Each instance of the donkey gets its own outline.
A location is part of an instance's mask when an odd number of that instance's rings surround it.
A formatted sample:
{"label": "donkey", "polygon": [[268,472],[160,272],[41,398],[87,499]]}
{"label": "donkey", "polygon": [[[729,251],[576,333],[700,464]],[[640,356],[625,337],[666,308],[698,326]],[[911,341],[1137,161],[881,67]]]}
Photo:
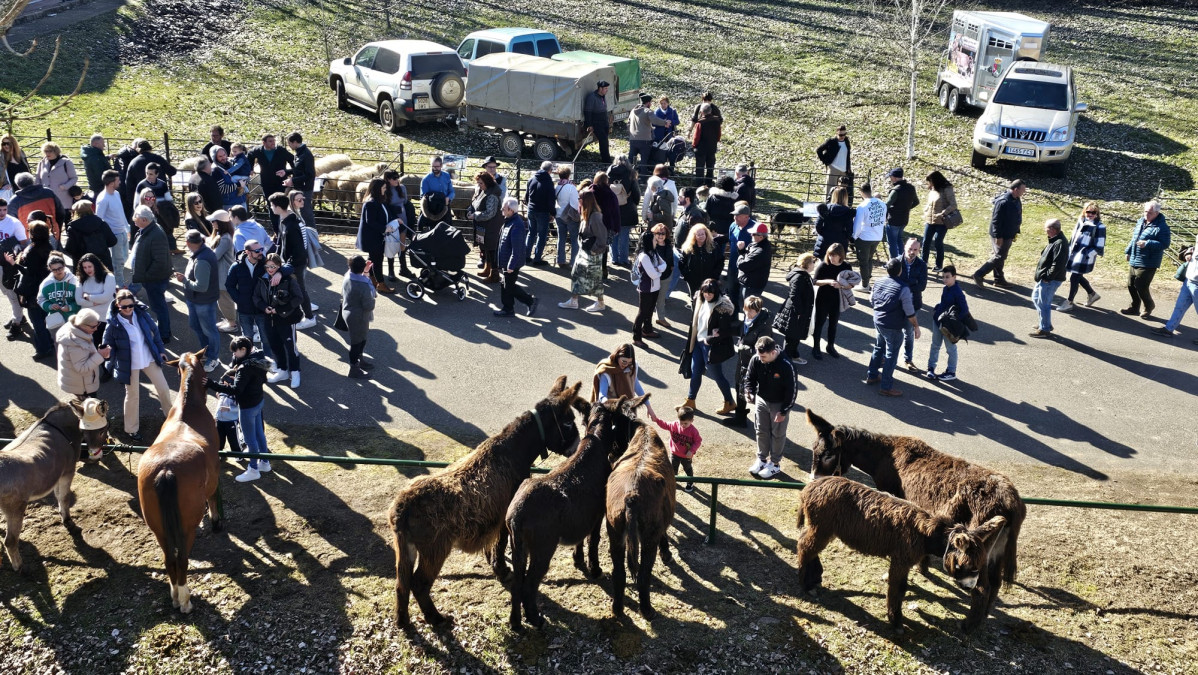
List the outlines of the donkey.
{"label": "donkey", "polygon": [[[852,465],[871,476],[878,489],[909,500],[928,510],[975,529],[998,515],[1004,517],[1005,525],[987,549],[987,560],[978,583],[971,591],[971,607],[962,627],[966,633],[976,629],[996,603],[1000,585],[1014,583],[1017,567],[1017,541],[1026,513],[1026,507],[1014,485],[1006,476],[936,450],[917,438],[876,434],[856,428],[834,426],[808,409],[807,420],[818,434],[813,447],[812,476],[841,475]],[[926,563],[920,563],[920,570],[926,574]]]}
{"label": "donkey", "polygon": [[627,452],[618,460],[607,482],[606,497],[606,525],[613,568],[613,613],[618,617],[623,616],[624,592],[626,582],[625,559],[626,554],[628,568],[636,577],[641,615],[649,621],[657,615],[651,605],[649,588],[656,555],[659,550],[664,564],[673,562],[668,546],[667,531],[673,519],[676,501],[676,483],[666,447],[655,431],[642,421],[636,420],[636,428]]}
{"label": "donkey", "polygon": [[396,557],[396,617],[398,625],[410,628],[409,599],[413,593],[428,624],[443,626],[449,619],[436,610],[429,593],[448,555],[455,547],[468,553],[484,552],[496,576],[504,583],[510,573],[504,560],[507,534],[503,521],[508,507],[521,482],[529,476],[532,463],[539,457],[547,459],[549,452],[570,456],[579,442],[579,432],[573,417],[576,410],[585,415],[590,405],[577,395],[582,382],[567,388],[565,375],[558,377],[549,396],[438,475],[417,477],[401,490],[390,507],[389,518]]}
{"label": "donkey", "polygon": [[892,628],[901,629],[903,599],[906,592],[910,569],[929,556],[939,556],[947,573],[951,575],[959,586],[971,591],[976,587],[994,541],[1004,529],[1007,520],[1002,516],[995,516],[974,529],[958,524],[944,515],[935,515],[912,503],[875,490],[842,477],[822,477],[808,484],[800,494],[798,525],[800,529],[797,546],[801,589],[810,593],[818,585],[822,567],[818,567],[818,554],[834,539],[839,539],[852,549],[865,554],[890,559],[887,598],[887,616]]}
{"label": "donkey", "polygon": [[[510,622],[513,630],[521,630],[521,604],[529,624],[539,628],[545,623],[537,607],[538,588],[548,569],[557,544],[575,545],[574,560],[576,566],[592,579],[601,576],[598,557],[600,530],[603,520],[606,483],[612,469],[612,462],[627,449],[637,408],[649,398],[647,394],[630,400],[626,398],[593,403],[587,423],[587,431],[576,452],[545,476],[532,477],[524,481],[507,510],[506,522],[512,545],[513,579],[510,587],[512,604]],[[584,538],[589,546],[590,567],[585,566],[583,554]]]}
{"label": "donkey", "polygon": [[69,515],[74,499],[71,487],[77,463],[81,459],[83,442],[87,444],[89,460],[99,459],[108,438],[107,403],[93,397],[81,401],[61,402],[50,408],[37,422],[0,451],[0,509],[4,513],[6,525],[5,548],[15,571],[21,571],[22,559],[19,550],[19,540],[27,504],[54,492],[62,522],[69,532],[77,529]]}
{"label": "donkey", "polygon": [[183,354],[178,360],[167,363],[179,367],[181,378],[180,391],[155,441],[143,455],[138,466],[138,494],[143,517],[163,551],[172,604],[184,614],[192,612],[191,591],[187,584],[189,557],[196,533],[206,511],[210,517],[213,531],[220,531],[222,525],[220,512],[218,439],[216,423],[206,404],[205,375],[203,358],[206,348],[197,352]]}

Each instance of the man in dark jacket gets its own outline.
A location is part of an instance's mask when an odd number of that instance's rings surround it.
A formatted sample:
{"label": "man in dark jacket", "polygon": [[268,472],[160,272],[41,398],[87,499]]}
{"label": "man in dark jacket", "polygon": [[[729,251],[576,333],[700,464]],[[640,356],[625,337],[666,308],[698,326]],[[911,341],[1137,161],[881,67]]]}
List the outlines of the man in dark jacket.
{"label": "man in dark jacket", "polygon": [[553,167],[553,162],[545,161],[529,180],[526,189],[526,201],[529,224],[525,246],[528,257],[527,264],[534,266],[542,266],[548,264],[542,257],[549,234],[549,225],[556,213],[556,200],[554,180],[550,172]]}
{"label": "man in dark jacket", "polygon": [[[314,202],[313,197],[315,176],[314,157],[312,153],[303,142],[303,136],[297,131],[289,134],[287,138],[288,145],[294,154],[293,168],[289,173],[287,179],[282,182],[285,187],[290,187],[303,193],[305,200],[300,214],[306,224],[310,227],[315,227],[314,214]],[[297,279],[303,277],[301,272]]]}
{"label": "man in dark jacket", "polygon": [[683,210],[677,217],[673,235],[675,248],[680,250],[685,243],[691,228],[698,224],[706,224],[710,221],[707,215],[697,202],[697,190],[693,187],[687,187],[682,189],[679,195],[679,205]]}
{"label": "man in dark jacket", "polygon": [[979,287],[984,286],[986,275],[993,271],[995,285],[1002,288],[1008,288],[1013,285],[1006,281],[1004,271],[1005,261],[1011,247],[1021,230],[1022,216],[1021,198],[1027,189],[1022,180],[1016,179],[1009,184],[1008,190],[994,200],[989,234],[992,240],[992,257],[973,273],[972,278]]}
{"label": "man in dark jacket", "polygon": [[196,164],[196,172],[192,178],[192,191],[199,194],[208,213],[211,214],[224,208],[223,191],[227,186],[223,186],[218,176],[214,173],[212,161],[207,158],[200,158]]}
{"label": "man in dark jacket", "polygon": [[1171,242],[1171,233],[1159,202],[1152,200],[1143,205],[1143,216],[1138,220],[1128,244],[1125,249],[1125,255],[1129,265],[1128,289],[1131,296],[1131,305],[1121,310],[1123,315],[1134,315],[1139,313],[1141,304],[1144,304],[1142,318],[1148,318],[1156,307],[1150,292],[1151,283]]}
{"label": "man in dark jacket", "polygon": [[[258,166],[262,190],[262,194],[267,197],[276,193],[285,192],[283,183],[289,168],[294,164],[294,157],[287,150],[277,147],[276,137],[270,133],[261,137],[261,145],[251,150],[247,153],[248,160]],[[271,228],[276,235],[278,232],[278,220],[272,211],[271,218]]]}
{"label": "man in dark jacket", "polygon": [[135,188],[146,177],[145,168],[151,163],[157,163],[160,168],[160,176],[169,182],[169,177],[175,176],[178,170],[168,162],[165,157],[152,152],[152,147],[149,141],[142,140],[137,147],[138,155],[130,160],[126,173],[122,178],[122,186],[124,190],[124,196],[128,203],[132,205],[136,197]]}
{"label": "man in dark jacket", "polygon": [[149,306],[155,315],[163,343],[169,343],[172,336],[169,313],[165,295],[172,272],[171,254],[169,240],[164,231],[155,223],[152,212],[148,206],[140,205],[134,209],[133,223],[139,230],[131,255],[133,261],[132,282],[131,291],[135,285],[145,288]]}
{"label": "man in dark jacket", "polygon": [[[902,259],[903,270],[898,280],[911,290],[913,307],[917,313],[922,307],[922,294],[926,289],[928,278],[928,272],[926,262],[920,255],[921,244],[919,240],[913,237],[906,242]],[[906,368],[913,372],[919,372],[913,361],[914,331],[912,326],[908,323],[904,328],[904,338],[903,343]]]}
{"label": "man in dark jacket", "polygon": [[843,177],[851,175],[851,143],[847,135],[847,128],[843,124],[837,128],[836,136],[829,138],[816,149],[818,160],[826,167],[827,182],[825,199],[829,199],[832,191],[840,182]]}
{"label": "man in dark jacket", "polygon": [[773,314],[763,307],[762,297],[751,295],[746,297],[743,306],[745,317],[738,332],[736,345],[737,357],[737,365],[734,382],[736,393],[736,408],[733,416],[722,423],[726,426],[744,428],[748,422],[748,411],[745,395],[745,378],[749,364],[755,352],[757,342],[763,337],[772,335]]}
{"label": "man in dark jacket", "polygon": [[210,151],[214,147],[222,147],[227,153],[231,153],[231,142],[225,138],[223,127],[217,125],[210,128],[210,141],[202,149],[200,154],[206,157],[212,158]]}
{"label": "man in dark jacket", "polygon": [[727,295],[738,309],[743,299],[743,290],[738,269],[741,255],[746,252],[753,241],[753,234],[757,229],[759,225],[752,217],[750,208],[742,204],[736,207],[733,212],[733,222],[727,232],[728,252],[727,281],[728,279]]}
{"label": "man in dark jacket", "polygon": [[756,193],[755,180],[750,171],[750,167],[746,164],[741,163],[735,168],[735,189],[736,201],[746,201],[752,210],[756,208]]}
{"label": "man in dark jacket", "polygon": [[903,394],[893,386],[893,375],[902,343],[905,325],[912,325],[915,340],[921,336],[910,288],[898,280],[904,270],[902,258],[893,258],[886,265],[888,277],[874,284],[871,296],[876,334],[876,339],[867,371],[866,384],[881,383],[880,395],[897,398]]}
{"label": "man in dark jacket", "polygon": [[752,242],[739,254],[736,267],[738,283],[745,297],[752,296],[761,296],[767,283],[772,261],[772,246],[768,239],[768,225],[764,223],[754,223],[747,228]]}
{"label": "man in dark jacket", "polygon": [[[122,186],[124,186],[128,175],[128,168],[132,162],[139,154],[138,147],[146,140],[141,138],[135,138],[130,144],[121,148],[113,159],[113,169],[118,171]],[[126,219],[131,221],[134,195],[122,187],[120,192]]]}
{"label": "man in dark jacket", "polygon": [[104,188],[102,177],[105,170],[113,169],[109,158],[105,152],[105,138],[100,134],[94,134],[90,139],[89,144],[81,147],[80,157],[84,165],[88,183],[88,187],[93,197],[99,194]]}
{"label": "man in dark jacket", "polygon": [[904,170],[900,167],[891,170],[887,175],[891,182],[892,187],[887,202],[887,222],[884,231],[888,246],[889,254],[892,258],[899,257],[903,254],[903,230],[908,225],[911,210],[920,204],[915,188],[904,179]]}
{"label": "man in dark jacket", "polygon": [[108,270],[113,270],[112,256],[110,249],[117,244],[117,238],[105,221],[94,214],[92,202],[80,201],[72,205],[73,218],[67,225],[64,249],[72,258],[76,275],[79,271],[79,260],[87,253],[95,254]]}
{"label": "man in dark jacket", "polygon": [[768,480],[780,472],[780,463],[785,443],[790,410],[794,405],[797,387],[795,371],[789,359],[780,357],[782,350],[770,336],[763,336],[756,342],[756,352],[749,361],[744,380],[745,397],[750,405],[754,406],[754,416],[756,428],[757,458],[749,474]]}
{"label": "man in dark jacket", "polygon": [[212,372],[219,363],[221,344],[220,334],[217,325],[217,305],[220,295],[220,287],[218,281],[218,261],[214,252],[205,244],[203,234],[195,230],[189,230],[186,235],[186,245],[189,251],[189,259],[185,272],[175,274],[175,279],[182,284],[189,315],[189,325],[197,337],[201,349],[205,349],[205,372]]}
{"label": "man in dark jacket", "polygon": [[267,316],[254,304],[254,293],[257,282],[265,273],[264,263],[266,251],[264,243],[249,238],[244,245],[244,251],[237,263],[231,266],[226,277],[225,289],[235,304],[242,335],[254,340],[255,328],[266,355],[273,359],[274,355],[267,336]]}
{"label": "man in dark jacket", "polygon": [[534,316],[539,300],[517,285],[518,274],[526,259],[525,243],[526,241],[525,222],[518,212],[519,202],[515,197],[508,197],[503,201],[502,212],[505,219],[502,231],[497,255],[499,268],[502,273],[501,298],[501,309],[492,312],[497,317],[514,317],[514,303],[517,298],[528,306],[527,316]]}
{"label": "man in dark jacket", "polygon": [[1048,219],[1043,227],[1049,242],[1042,251],[1034,276],[1036,283],[1032,293],[1032,300],[1039,316],[1037,329],[1030,333],[1030,337],[1041,338],[1050,337],[1053,330],[1051,319],[1052,304],[1055,292],[1065,279],[1069,258],[1069,242],[1061,231],[1061,222],[1057,219]]}
{"label": "man in dark jacket", "polygon": [[268,201],[274,215],[279,220],[279,231],[278,252],[284,263],[293,270],[293,275],[301,290],[301,308],[304,319],[296,324],[296,328],[301,330],[309,328],[315,325],[310,298],[306,288],[304,273],[308,264],[308,254],[300,217],[290,210],[290,201],[287,195],[282,193],[275,193],[270,196]]}
{"label": "man in dark jacket", "polygon": [[608,82],[602,80],[597,83],[596,90],[587,94],[583,104],[583,123],[586,127],[588,132],[594,135],[599,144],[600,156],[600,161],[606,163],[612,161],[609,146],[609,136],[611,121],[607,106],[606,97],[610,86]]}

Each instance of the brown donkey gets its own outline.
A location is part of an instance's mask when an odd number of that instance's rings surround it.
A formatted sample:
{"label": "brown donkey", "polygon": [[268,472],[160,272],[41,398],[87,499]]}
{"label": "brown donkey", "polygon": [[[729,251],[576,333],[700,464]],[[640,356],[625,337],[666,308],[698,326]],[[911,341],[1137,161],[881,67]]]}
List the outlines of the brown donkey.
{"label": "brown donkey", "polygon": [[455,548],[468,553],[483,551],[501,583],[509,574],[504,558],[507,535],[504,520],[507,508],[521,482],[529,476],[532,463],[550,452],[569,456],[580,439],[573,412],[587,413],[590,405],[578,396],[581,382],[567,388],[564,374],[557,379],[548,397],[438,475],[417,477],[399,492],[390,509],[389,520],[393,532],[396,557],[396,615],[398,625],[410,628],[409,597],[414,594],[427,622],[435,626],[448,621],[434,606],[429,593],[448,555]]}
{"label": "brown donkey", "polygon": [[629,444],[629,449],[617,462],[607,483],[606,498],[606,524],[613,567],[613,613],[618,617],[623,616],[624,594],[626,581],[625,553],[629,570],[636,576],[641,615],[650,621],[656,614],[651,605],[649,589],[656,555],[659,550],[663,563],[669,564],[672,560],[668,547],[667,531],[675,514],[676,484],[666,447],[655,431],[638,419],[635,432]]}
{"label": "brown donkey", "polygon": [[[876,434],[853,427],[834,426],[808,409],[807,422],[818,432],[813,448],[812,476],[843,475],[851,465],[870,475],[878,489],[975,529],[996,516],[1004,516],[1006,524],[988,549],[987,560],[978,583],[971,591],[971,607],[962,627],[967,632],[976,629],[995,604],[1001,583],[1014,583],[1017,567],[1017,541],[1026,513],[1026,507],[1013,483],[1003,475],[936,450],[917,438]],[[920,564],[921,571],[926,571],[926,564]]]}
{"label": "brown donkey", "polygon": [[[580,442],[578,450],[546,475],[529,478],[523,482],[507,510],[506,522],[512,548],[513,577],[510,588],[512,602],[510,623],[513,630],[521,630],[521,605],[529,624],[540,628],[544,623],[537,606],[538,590],[559,544],[575,545],[574,562],[589,578],[598,578],[601,574],[598,558],[599,537],[603,520],[606,484],[612,469],[612,461],[627,449],[637,409],[649,398],[649,394],[630,400],[624,397],[592,404],[585,435]],[[590,567],[586,567],[583,556],[583,540],[589,545]]]}
{"label": "brown donkey", "polygon": [[189,554],[205,512],[210,515],[213,531],[220,531],[218,439],[216,423],[206,404],[205,373],[202,366],[205,349],[192,353],[186,353],[170,365],[178,365],[181,376],[180,391],[153,445],[143,454],[138,467],[138,494],[143,517],[163,550],[173,606],[185,614],[192,611],[191,594],[187,581]]}
{"label": "brown donkey", "polygon": [[798,518],[799,534],[797,548],[801,588],[805,592],[813,591],[818,585],[822,568],[814,567],[820,553],[835,537],[862,554],[890,558],[887,598],[887,616],[892,628],[901,629],[903,599],[907,589],[909,570],[928,556],[942,557],[945,571],[964,589],[971,590],[976,586],[994,540],[1002,532],[1006,522],[1002,516],[995,516],[976,528],[968,528],[942,515],[934,515],[912,503],[872,489],[843,477],[824,477],[812,481],[801,491]]}

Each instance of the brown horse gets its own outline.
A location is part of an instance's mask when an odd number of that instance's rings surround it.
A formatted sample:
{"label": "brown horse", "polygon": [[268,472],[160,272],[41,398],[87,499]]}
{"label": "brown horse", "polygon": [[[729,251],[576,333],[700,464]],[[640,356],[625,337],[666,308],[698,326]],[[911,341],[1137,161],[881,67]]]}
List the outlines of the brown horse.
{"label": "brown horse", "polygon": [[642,421],[636,420],[637,428],[630,442],[628,451],[617,461],[607,482],[606,495],[606,524],[613,567],[613,613],[618,617],[623,615],[624,595],[626,579],[625,553],[629,570],[636,576],[641,615],[649,621],[657,614],[651,606],[649,589],[656,555],[659,550],[663,563],[669,564],[672,559],[668,546],[667,532],[673,518],[676,504],[676,483],[666,447],[655,431]]}
{"label": "brown horse", "polygon": [[[870,475],[878,489],[972,528],[978,528],[998,515],[1005,519],[1005,525],[994,537],[988,538],[986,563],[977,584],[971,591],[971,607],[962,627],[965,632],[973,631],[995,605],[1001,583],[1013,584],[1016,574],[1017,539],[1027,512],[1014,484],[1004,475],[936,450],[917,438],[876,434],[854,427],[834,426],[808,409],[807,421],[818,433],[813,447],[812,476],[843,475],[851,465]],[[926,562],[919,565],[926,575]],[[818,568],[818,559],[812,563]]]}
{"label": "brown horse", "polygon": [[70,508],[73,502],[71,487],[84,442],[88,447],[90,456],[98,458],[108,437],[107,402],[94,398],[59,403],[46,412],[37,422],[0,451],[0,508],[5,516],[6,528],[5,547],[14,570],[21,571],[22,560],[19,550],[19,540],[27,503],[54,492],[62,522],[70,531],[76,529],[70,517]]}
{"label": "brown horse", "polygon": [[190,552],[198,528],[207,509],[214,531],[220,530],[218,434],[215,421],[206,404],[202,349],[198,352],[184,354],[170,365],[178,365],[181,376],[180,391],[154,443],[141,458],[138,471],[138,491],[143,517],[163,550],[173,606],[185,614],[192,610],[191,595],[186,579]]}
{"label": "brown horse", "polygon": [[390,508],[389,521],[393,532],[396,557],[396,616],[398,625],[410,628],[409,599],[414,594],[428,624],[443,625],[448,621],[434,606],[429,593],[448,555],[455,547],[467,553],[484,552],[497,577],[504,582],[510,573],[504,560],[507,535],[504,520],[507,509],[520,484],[529,476],[532,463],[550,452],[569,456],[576,448],[580,435],[574,420],[575,410],[585,415],[590,405],[577,395],[582,382],[567,388],[565,375],[558,377],[548,396],[439,475],[418,477],[401,490]]}

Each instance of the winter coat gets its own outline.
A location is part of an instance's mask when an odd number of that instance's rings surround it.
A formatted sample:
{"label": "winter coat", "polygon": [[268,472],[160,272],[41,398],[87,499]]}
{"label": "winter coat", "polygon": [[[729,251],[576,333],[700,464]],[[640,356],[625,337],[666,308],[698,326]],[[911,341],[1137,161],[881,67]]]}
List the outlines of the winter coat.
{"label": "winter coat", "polygon": [[52,191],[55,195],[61,212],[69,211],[72,201],[69,192],[69,188],[77,184],[78,178],[74,164],[70,159],[61,155],[55,162],[44,159],[38,164],[36,175],[38,182],[44,187]]}
{"label": "winter coat", "polygon": [[270,275],[265,273],[258,279],[254,294],[254,304],[259,313],[264,313],[268,307],[274,308],[275,314],[266,314],[272,325],[293,325],[301,320],[303,315],[301,308],[302,290],[290,267],[285,266],[278,271],[281,276],[280,282],[275,286],[270,286]]}
{"label": "winter coat", "polygon": [[888,214],[888,225],[892,227],[905,228],[908,224],[911,211],[920,204],[915,188],[905,180],[900,180],[894,184],[887,200]]}
{"label": "winter coat", "polygon": [[608,175],[613,184],[619,182],[623,187],[627,195],[627,202],[619,207],[621,227],[632,228],[638,221],[638,210],[641,199],[641,192],[637,181],[633,176],[633,169],[621,164],[616,164],[609,168]]}
{"label": "winter coat", "polygon": [[594,185],[592,190],[601,213],[604,224],[610,236],[618,234],[622,222],[619,203],[616,196],[609,186]]}
{"label": "winter coat", "polygon": [[27,304],[37,302],[37,298],[42,281],[50,274],[48,270],[48,259],[53,250],[49,244],[35,245],[24,250],[18,262],[17,267],[20,273],[20,278],[16,291],[18,295]]}
{"label": "winter coat", "polygon": [[344,279],[341,290],[342,300],[342,315],[348,327],[348,342],[351,346],[366,341],[370,323],[373,319],[373,312],[376,301],[374,290],[366,283],[352,278],[347,274]]}
{"label": "winter coat", "polygon": [[817,258],[822,260],[830,246],[834,243],[841,243],[846,249],[847,256],[847,246],[852,235],[856,214],[856,209],[839,204],[820,204],[817,208],[818,215],[814,228],[816,235],[814,253]]}
{"label": "winter coat", "polygon": [[308,193],[313,191],[315,178],[314,156],[306,145],[301,144],[295,151],[293,161],[293,168],[288,174],[292,181],[292,188],[301,192]]}
{"label": "winter coat", "polygon": [[80,157],[84,166],[89,190],[95,195],[104,190],[102,178],[103,172],[113,168],[103,148],[96,148],[89,144],[81,147]]}
{"label": "winter coat", "polygon": [[605,136],[610,126],[610,116],[607,109],[606,99],[595,91],[590,91],[584,99],[583,108],[583,122],[585,126],[593,128],[596,136]]}
{"label": "winter coat", "polygon": [[528,180],[526,192],[526,201],[529,213],[556,214],[556,206],[555,181],[547,170],[539,170]]}
{"label": "winter coat", "polygon": [[34,184],[15,192],[13,198],[9,200],[9,215],[13,215],[26,225],[30,220],[30,214],[37,209],[44,212],[50,220],[46,223],[50,226],[51,233],[57,238],[60,234],[59,202],[56,194],[50,189]]}
{"label": "winter coat", "polygon": [[58,383],[61,391],[78,396],[95,393],[99,388],[99,370],[104,361],[96,348],[92,336],[73,324],[69,322],[60,327],[55,336],[58,358]]}
{"label": "winter coat", "polygon": [[212,250],[217,260],[216,275],[217,283],[219,289],[224,289],[228,273],[231,268],[237,261],[233,246],[233,235],[225,234],[220,236]]}
{"label": "winter coat", "polygon": [[387,225],[392,219],[386,204],[371,200],[362,204],[362,211],[357,240],[358,249],[369,254],[380,252],[385,248],[385,234]]}
{"label": "winter coat", "polygon": [[205,245],[201,244],[200,248],[194,252],[188,254],[189,260],[184,273],[184,296],[187,301],[198,305],[218,302],[221,286],[218,282],[218,271],[219,263],[213,251]]}
{"label": "winter coat", "polygon": [[192,191],[199,194],[206,210],[211,214],[224,208],[223,182],[217,172],[219,170],[221,175],[225,173],[214,166],[210,173],[199,171],[195,173],[192,179]]}
{"label": "winter coat", "polygon": [[308,254],[300,220],[297,214],[289,213],[280,221],[279,254],[284,262],[296,268],[306,267],[308,263]]}
{"label": "winter coat", "polygon": [[250,161],[258,165],[263,195],[268,197],[272,194],[285,191],[283,184],[284,178],[278,176],[277,172],[282,170],[286,174],[288,167],[294,163],[294,158],[288,150],[278,146],[269,153],[261,145],[250,150],[247,155]]}
{"label": "winter coat", "polygon": [[[816,151],[818,159],[826,166],[830,166],[835,160],[839,152],[839,139],[835,137],[831,137],[818,147]],[[846,159],[846,173],[852,173],[851,159],[852,155],[851,146],[851,141],[846,137],[845,141]]]}
{"label": "winter coat", "polygon": [[737,279],[741,286],[747,288],[763,288],[768,281],[771,265],[773,246],[768,239],[763,238],[760,242],[750,243],[738,257],[737,268]]}
{"label": "winter coat", "polygon": [[[747,250],[752,241],[749,230],[757,225],[755,220],[750,219],[743,228],[737,226],[734,220],[727,233],[728,266],[728,280],[738,279],[738,266],[739,256]],[[743,242],[745,245],[743,249],[737,245]]]}
{"label": "winter coat", "polygon": [[730,227],[734,219],[732,214],[736,199],[736,193],[728,192],[716,188],[712,188],[705,203],[705,210],[710,221],[710,226],[714,234],[727,235]]}
{"label": "winter coat", "polygon": [[862,281],[861,275],[856,271],[850,268],[840,272],[836,278],[837,283],[841,286],[839,290],[840,296],[840,306],[839,308],[842,313],[858,303],[853,290],[856,286],[860,285]]}
{"label": "winter coat", "polygon": [[655,115],[653,110],[641,104],[629,112],[629,141],[654,141],[654,127],[666,127],[668,121]]}
{"label": "winter coat", "polygon": [[[106,327],[101,346],[111,346],[110,363],[114,373],[114,379],[121,384],[129,385],[131,377],[131,348],[128,334],[118,317],[119,313],[115,299],[109,309],[110,319]],[[157,325],[145,304],[135,301],[134,317],[155,363],[160,366],[164,365],[165,349]]]}
{"label": "winter coat", "polygon": [[1093,271],[1097,257],[1104,255],[1106,231],[1105,225],[1100,221],[1089,221],[1080,217],[1072,234],[1069,253],[1068,271],[1077,274],[1087,274]]}
{"label": "winter coat", "polygon": [[779,333],[785,337],[788,344],[803,340],[808,336],[814,304],[815,292],[810,273],[795,265],[787,274],[788,294],[779,310],[773,326]]}
{"label": "winter coat", "polygon": [[[263,314],[254,302],[254,296],[257,285],[257,280],[265,274],[265,263],[263,258],[251,269],[246,263],[246,255],[243,253],[235,265],[230,268],[223,286],[235,303],[238,314],[255,315]],[[289,274],[291,269],[287,268]]]}
{"label": "winter coat", "polygon": [[[708,362],[714,364],[723,362],[735,355],[735,345],[738,334],[736,327],[736,312],[732,302],[727,296],[720,296],[716,301],[716,306],[710,316],[707,327],[709,354]],[[704,300],[701,291],[696,290],[693,296],[693,314],[689,326],[688,336],[683,356],[682,366],[690,369],[690,356],[693,352],[697,335],[695,323]],[[702,373],[692,373],[692,376],[698,376]],[[714,331],[718,331],[718,335],[712,336]]]}
{"label": "winter coat", "polygon": [[707,224],[709,220],[708,216],[697,204],[691,203],[678,216],[673,232],[674,244],[675,248],[681,249],[689,235],[691,228],[698,223]]}
{"label": "winter coat", "polygon": [[476,191],[467,212],[475,214],[473,221],[475,226],[483,229],[483,250],[488,251],[494,251],[498,248],[504,220],[501,207],[501,189],[496,186],[483,192]]}
{"label": "winter coat", "polygon": [[923,220],[925,224],[944,225],[944,214],[958,209],[953,188],[951,184],[942,191],[931,190],[928,194],[926,203],[923,210]]}
{"label": "winter coat", "polygon": [[[593,256],[601,256],[607,248],[609,235],[606,227],[603,222],[602,215],[596,210],[591,213],[589,218],[580,224],[579,239],[580,244],[587,253]],[[590,245],[586,246],[589,240]]]}
{"label": "winter coat", "polygon": [[703,282],[708,279],[718,279],[724,266],[723,247],[715,246],[710,251],[703,247],[697,247],[690,253],[683,252],[680,258],[680,274],[692,291],[697,291]]}
{"label": "winter coat", "polygon": [[756,203],[756,193],[755,180],[752,175],[747,174],[736,179],[735,201],[746,201],[751,209],[755,209]]}
{"label": "winter coat", "polygon": [[[1160,267],[1164,251],[1168,249],[1171,241],[1171,233],[1163,213],[1159,213],[1152,221],[1148,222],[1142,217],[1138,220],[1125,252],[1131,267],[1154,269]],[[1135,245],[1140,241],[1144,241],[1145,245],[1141,248]]]}
{"label": "winter coat", "polygon": [[749,362],[756,352],[756,343],[762,337],[772,337],[773,317],[769,310],[763,308],[747,328],[742,324],[738,333],[736,346],[737,356],[737,366],[734,383],[734,388],[738,390],[743,389],[744,378],[748,367]]}
{"label": "winter coat", "polygon": [[136,240],[132,256],[134,260],[132,280],[135,283],[151,283],[169,280],[173,271],[169,242],[165,233],[157,223],[151,223],[141,231]]}
{"label": "winter coat", "polygon": [[1017,198],[1008,190],[994,199],[989,231],[991,237],[997,239],[1014,239],[1021,232],[1022,214],[1022,207],[1021,200]]}
{"label": "winter coat", "polygon": [[263,391],[271,365],[270,361],[264,356],[263,351],[251,351],[244,357],[234,360],[232,366],[233,381],[231,385],[214,379],[209,379],[206,385],[208,389],[231,396],[242,410],[250,409],[262,403],[264,396]]}
{"label": "winter coat", "polygon": [[[658,107],[653,111],[655,116],[662,120],[666,120],[672,123],[671,129],[677,130],[681,121],[676,110],[672,107],[665,109]],[[655,126],[653,129],[653,141],[658,142],[665,138],[669,130],[661,126]]]}
{"label": "winter coat", "polygon": [[524,264],[527,256],[526,251],[526,240],[527,228],[524,218],[517,213],[513,213],[505,219],[502,231],[498,251],[498,263],[501,271],[518,271]]}
{"label": "winter coat", "polygon": [[72,258],[77,272],[80,258],[87,253],[91,253],[97,256],[107,269],[113,268],[110,248],[117,244],[117,238],[105,221],[96,215],[87,215],[68,222],[65,229],[66,235],[64,245],[64,251]]}
{"label": "winter coat", "polygon": [[904,266],[903,271],[899,277],[899,281],[910,288],[916,310],[922,308],[922,294],[926,288],[928,280],[927,265],[923,258],[917,256],[909,263],[904,255],[901,259]]}
{"label": "winter coat", "polygon": [[957,307],[957,319],[963,319],[970,315],[965,293],[960,282],[950,286],[943,286],[941,300],[933,309],[932,313],[934,323],[939,323],[941,315],[951,307]]}
{"label": "winter coat", "polygon": [[1034,280],[1038,282],[1065,281],[1069,258],[1068,253],[1069,242],[1059,231],[1055,236],[1051,237],[1042,251],[1035,273]]}

